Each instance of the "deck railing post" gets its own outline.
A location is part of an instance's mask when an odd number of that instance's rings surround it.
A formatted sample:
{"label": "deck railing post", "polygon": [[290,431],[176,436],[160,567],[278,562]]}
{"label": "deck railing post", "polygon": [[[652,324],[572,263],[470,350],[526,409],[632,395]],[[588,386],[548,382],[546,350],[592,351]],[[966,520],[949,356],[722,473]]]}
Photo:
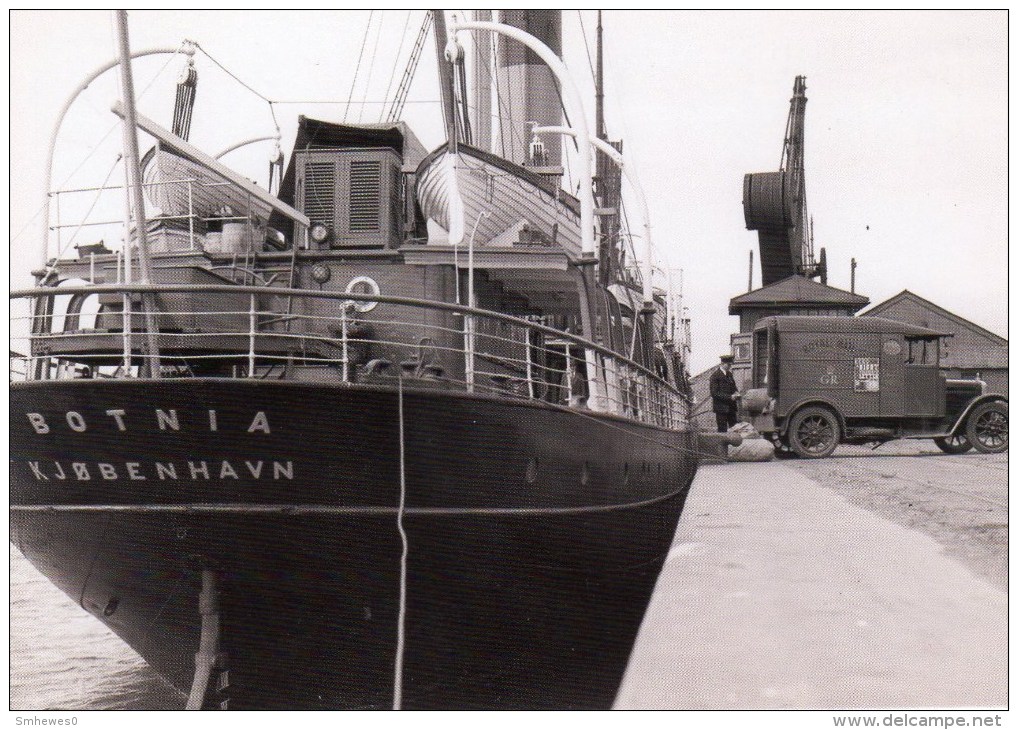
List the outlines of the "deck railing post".
{"label": "deck railing post", "polygon": [[194,231],[193,191],[192,182],[189,178],[187,182],[188,206],[189,245],[192,252],[195,248]]}
{"label": "deck railing post", "polygon": [[256,295],[251,293],[250,297],[249,320],[249,342],[248,365],[248,377],[254,377],[255,365],[255,343],[256,321],[257,314],[256,307]]}
{"label": "deck railing post", "polygon": [[599,357],[603,363],[604,377],[604,397],[606,408],[610,413],[619,413],[619,407],[617,395],[617,390],[612,386],[617,380],[614,359],[606,356],[601,355]]}
{"label": "deck railing post", "polygon": [[572,390],[573,366],[570,343],[565,343],[565,376],[567,396],[567,403],[572,404],[572,398],[573,394]]}
{"label": "deck railing post", "polygon": [[475,375],[474,368],[474,319],[472,314],[467,314],[464,319],[466,345],[465,352],[465,377],[467,390],[468,394],[474,392]]}
{"label": "deck railing post", "polygon": [[638,403],[640,403],[641,407],[640,411],[643,418],[647,420],[650,412],[648,400],[647,384],[645,376],[641,373],[637,373]]}
{"label": "deck railing post", "polygon": [[[55,201],[56,228],[57,238],[57,258],[58,258],[62,249],[62,231],[60,209],[60,193],[57,192],[53,194]],[[47,220],[46,224],[48,227],[49,223]]]}
{"label": "deck railing post", "polygon": [[533,400],[535,396],[534,382],[533,377],[533,367],[531,347],[531,330],[526,329],[526,375],[529,399]]}
{"label": "deck railing post", "polygon": [[131,373],[132,355],[131,335],[132,333],[132,314],[131,295],[126,292],[122,294],[123,324],[123,366],[125,375],[129,377]]}
{"label": "deck railing post", "polygon": [[350,303],[344,302],[341,308],[341,332],[342,354],[342,379],[344,383],[349,382],[349,361],[348,338],[348,318],[347,314]]}

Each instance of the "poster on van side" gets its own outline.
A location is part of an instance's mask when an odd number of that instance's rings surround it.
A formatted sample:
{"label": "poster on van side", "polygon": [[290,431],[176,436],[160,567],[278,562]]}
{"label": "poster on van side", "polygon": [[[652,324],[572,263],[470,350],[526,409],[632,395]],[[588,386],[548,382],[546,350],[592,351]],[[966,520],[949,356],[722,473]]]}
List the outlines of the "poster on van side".
{"label": "poster on van side", "polygon": [[857,357],[855,360],[855,367],[854,390],[857,392],[875,392],[879,391],[879,358],[873,357]]}

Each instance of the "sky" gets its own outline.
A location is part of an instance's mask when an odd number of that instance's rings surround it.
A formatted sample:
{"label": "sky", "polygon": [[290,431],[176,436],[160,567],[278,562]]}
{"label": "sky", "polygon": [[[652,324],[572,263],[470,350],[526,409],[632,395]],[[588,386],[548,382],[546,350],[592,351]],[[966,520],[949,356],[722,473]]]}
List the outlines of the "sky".
{"label": "sky", "polygon": [[[655,245],[673,270],[681,269],[692,328],[694,373],[714,364],[739,324],[727,312],[728,299],[746,291],[750,249],[759,257],[756,233],[745,229],[741,199],[743,174],[777,170],[794,77],[807,76],[805,180],[817,247],[827,247],[831,286],[849,289],[850,259],[858,259],[857,291],[877,303],[906,289],[1007,337],[1007,12],[605,11],[606,122],[611,138],[621,138],[647,194]],[[425,11],[375,11],[368,33],[368,11],[187,11],[131,11],[131,49],[178,45],[188,37],[254,90],[275,101],[338,101],[274,105],[288,155],[299,114],[336,121],[378,121],[400,78]],[[37,260],[46,147],[57,112],[85,74],[116,55],[111,14],[104,11],[13,11],[11,15],[11,287],[28,285]],[[89,87],[72,106],[57,139],[54,186],[98,187],[112,168],[111,184],[121,184],[123,173],[114,166],[122,140],[109,106],[118,97],[117,74],[110,71]],[[200,53],[196,57],[199,79],[191,142],[213,154],[237,141],[274,132],[269,106]],[[403,115],[429,149],[443,142],[434,48],[429,38]],[[168,127],[181,57],[156,56],[134,62],[140,112]],[[593,84],[587,47],[593,52],[595,12],[563,11],[564,57],[585,96],[587,115],[593,125]],[[222,161],[264,185],[271,142],[231,153]],[[93,192],[63,202],[65,219],[93,203]],[[82,230],[75,242],[89,242],[90,231]],[[758,263],[752,286],[761,286]],[[639,228],[635,205],[629,219]]]}

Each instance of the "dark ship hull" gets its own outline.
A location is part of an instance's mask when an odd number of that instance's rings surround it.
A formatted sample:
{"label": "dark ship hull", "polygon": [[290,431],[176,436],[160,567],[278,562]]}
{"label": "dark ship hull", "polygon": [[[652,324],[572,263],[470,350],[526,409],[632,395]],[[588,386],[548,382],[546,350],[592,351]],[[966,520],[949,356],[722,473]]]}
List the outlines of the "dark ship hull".
{"label": "dark ship hull", "polygon": [[215,569],[221,584],[221,648],[228,654],[229,686],[221,695],[232,709],[392,708],[399,618],[402,543],[397,522],[401,494],[400,415],[404,422],[405,530],[408,538],[403,687],[403,708],[610,708],[696,469],[692,432],[644,425],[607,415],[502,397],[470,395],[411,385],[384,384],[322,386],[297,382],[202,379],[77,381],[15,384],[10,391],[12,540],[48,578],[127,641],[162,675],[185,691],[193,680],[200,630],[199,594],[202,568]]}

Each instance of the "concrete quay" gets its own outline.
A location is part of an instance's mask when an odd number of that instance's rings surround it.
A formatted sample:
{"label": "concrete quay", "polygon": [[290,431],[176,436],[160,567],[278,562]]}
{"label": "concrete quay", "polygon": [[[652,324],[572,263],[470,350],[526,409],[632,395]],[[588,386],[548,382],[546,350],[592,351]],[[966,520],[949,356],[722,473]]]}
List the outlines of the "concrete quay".
{"label": "concrete quay", "polygon": [[[951,547],[981,526],[1001,531],[1004,554],[1007,546],[1007,455],[953,457],[911,452],[885,456],[856,449],[837,459],[802,462],[734,463],[700,468],[616,701],[618,709],[801,709],[982,708],[1007,706],[1007,584]],[[937,499],[965,503],[976,521],[945,532],[937,511]],[[851,474],[873,474],[871,482]],[[944,514],[960,513],[949,504]]]}

